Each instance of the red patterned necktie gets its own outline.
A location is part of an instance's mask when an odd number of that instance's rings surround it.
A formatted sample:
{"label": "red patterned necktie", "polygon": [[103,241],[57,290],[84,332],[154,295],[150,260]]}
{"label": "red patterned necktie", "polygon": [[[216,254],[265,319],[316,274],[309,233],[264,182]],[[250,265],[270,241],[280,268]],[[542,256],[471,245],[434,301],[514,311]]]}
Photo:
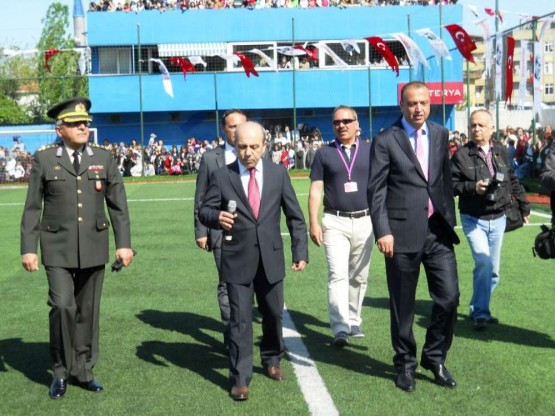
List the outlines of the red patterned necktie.
{"label": "red patterned necktie", "polygon": [[[422,130],[418,129],[415,133],[415,139],[416,155],[419,162],[423,171],[426,180],[428,180],[428,159],[425,155],[424,150],[422,143]],[[428,198],[428,219],[433,214],[434,210],[433,204],[430,198]]]}
{"label": "red patterned necktie", "polygon": [[248,184],[248,200],[253,212],[255,219],[258,219],[259,212],[260,206],[260,193],[258,183],[255,176],[256,172],[256,168],[250,168],[250,176]]}

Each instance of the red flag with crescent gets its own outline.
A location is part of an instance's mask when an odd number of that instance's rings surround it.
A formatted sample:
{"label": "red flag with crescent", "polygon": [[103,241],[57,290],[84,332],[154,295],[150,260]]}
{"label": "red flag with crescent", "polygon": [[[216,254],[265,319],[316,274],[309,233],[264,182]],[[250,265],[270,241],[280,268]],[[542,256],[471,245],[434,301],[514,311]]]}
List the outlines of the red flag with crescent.
{"label": "red flag with crescent", "polygon": [[374,48],[386,61],[391,68],[396,72],[397,76],[399,76],[399,64],[396,57],[388,46],[383,39],[377,36],[370,37],[364,37]]}
{"label": "red flag with crescent", "polygon": [[238,56],[240,60],[246,75],[250,78],[251,73],[257,77],[259,76],[258,72],[255,70],[253,62],[246,56],[245,55],[241,53],[235,52],[234,55]]}
{"label": "red flag with crescent", "polygon": [[196,69],[187,58],[181,57],[172,57],[171,56],[170,61],[173,65],[180,66],[184,75],[185,80],[186,78],[186,73],[189,72],[196,72]]}
{"label": "red flag with crescent", "polygon": [[499,22],[503,23],[503,20],[501,12],[498,10],[496,14],[496,11],[493,9],[489,8],[485,8],[484,10],[487,15],[492,16],[492,17],[497,15],[497,18],[501,21]]}
{"label": "red flag with crescent", "polygon": [[298,45],[299,46],[294,46],[294,49],[300,50],[306,53],[308,57],[311,61],[318,61],[318,54],[317,50],[313,48],[309,49],[306,48],[302,46]]}
{"label": "red flag with crescent", "polygon": [[49,73],[50,71],[51,73],[51,68],[49,64],[49,60],[56,55],[62,51],[58,49],[50,48],[51,49],[47,49],[44,54],[45,62],[45,67]]}
{"label": "red flag with crescent", "polygon": [[477,47],[466,31],[460,26],[456,24],[452,24],[444,26],[449,32],[462,56],[470,62],[475,63],[472,53]]}
{"label": "red flag with crescent", "polygon": [[506,73],[506,89],[505,98],[506,102],[511,103],[511,98],[513,90],[513,78],[514,62],[513,62],[515,43],[515,39],[511,36],[507,36],[507,50]]}

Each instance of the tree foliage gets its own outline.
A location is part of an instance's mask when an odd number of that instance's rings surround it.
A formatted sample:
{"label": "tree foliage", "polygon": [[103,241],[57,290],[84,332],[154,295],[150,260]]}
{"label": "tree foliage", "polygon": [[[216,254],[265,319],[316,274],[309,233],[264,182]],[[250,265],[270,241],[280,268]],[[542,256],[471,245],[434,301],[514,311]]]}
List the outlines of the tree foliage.
{"label": "tree foliage", "polygon": [[[70,21],[69,7],[58,2],[53,2],[48,8],[46,15],[42,20],[43,28],[41,37],[37,45],[38,54],[31,58],[23,54],[0,61],[0,124],[40,123],[47,120],[46,111],[55,103],[74,96],[88,96],[87,78],[81,75],[78,68],[79,53],[75,51],[72,37],[67,34]],[[45,68],[45,52],[49,49],[54,49],[62,51],[49,60],[50,72]]]}
{"label": "tree foliage", "polygon": [[0,96],[0,124],[23,124],[31,122],[31,117],[27,114],[23,108],[17,105],[14,101],[9,99],[4,96]]}
{"label": "tree foliage", "polygon": [[38,104],[35,110],[38,116],[44,117],[47,109],[54,104],[63,100],[76,96],[88,95],[88,86],[86,77],[80,75],[78,67],[79,53],[73,50],[74,46],[72,37],[66,34],[69,23],[69,7],[56,2],[49,6],[46,16],[42,21],[44,26],[38,45],[39,51],[46,51],[50,49],[56,49],[61,51],[49,60],[50,71],[46,68],[44,54],[38,56],[37,65],[37,70],[39,77],[39,95]]}

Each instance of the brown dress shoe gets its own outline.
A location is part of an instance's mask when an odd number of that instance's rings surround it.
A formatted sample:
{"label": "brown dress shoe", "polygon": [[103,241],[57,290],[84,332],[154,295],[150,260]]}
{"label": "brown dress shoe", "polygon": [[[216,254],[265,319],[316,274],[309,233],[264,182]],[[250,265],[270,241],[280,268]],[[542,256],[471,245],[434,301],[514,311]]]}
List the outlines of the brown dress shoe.
{"label": "brown dress shoe", "polygon": [[266,369],[267,375],[272,379],[278,381],[282,381],[284,378],[283,372],[281,368],[280,367],[272,366],[267,366]]}
{"label": "brown dress shoe", "polygon": [[233,386],[230,393],[231,398],[236,401],[243,401],[248,399],[249,391],[247,386]]}

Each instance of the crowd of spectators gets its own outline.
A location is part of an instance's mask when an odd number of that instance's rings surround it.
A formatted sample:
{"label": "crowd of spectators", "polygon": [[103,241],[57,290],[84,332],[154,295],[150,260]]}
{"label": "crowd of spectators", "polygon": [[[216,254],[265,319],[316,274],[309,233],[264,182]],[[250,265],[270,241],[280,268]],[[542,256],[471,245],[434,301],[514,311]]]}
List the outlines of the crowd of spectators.
{"label": "crowd of spectators", "polygon": [[210,9],[231,8],[247,8],[251,9],[270,8],[291,8],[296,7],[305,8],[328,7],[340,7],[363,6],[367,7],[396,5],[400,6],[417,5],[433,5],[437,4],[441,1],[445,4],[456,4],[458,0],[342,0],[144,0],[140,1],[132,0],[124,0],[120,1],[110,0],[100,0],[96,2],[92,1],[89,5],[89,12],[102,11],[115,12],[113,11],[136,12],[147,10],[156,10],[162,12],[168,10]]}
{"label": "crowd of spectators", "polygon": [[[155,133],[151,133],[147,144],[143,147],[134,138],[128,143],[113,143],[105,139],[102,145],[112,153],[123,176],[185,175],[197,173],[201,158],[204,152],[224,143],[223,138],[201,140],[195,137],[189,137],[180,145],[167,145]],[[275,163],[284,165],[288,169],[309,169],[316,152],[326,141],[317,127],[311,129],[305,124],[299,125],[300,129],[292,129],[285,123],[267,124],[265,125],[268,158]],[[537,176],[543,165],[553,139],[551,125],[536,129],[534,142],[532,129],[516,128],[509,126],[499,131],[499,142],[506,146],[515,171],[519,179]],[[25,149],[25,145],[19,136],[14,136],[12,146],[0,146],[0,183],[26,181],[30,173],[32,157]],[[465,132],[452,131],[450,135],[449,148],[452,155],[469,141]]]}
{"label": "crowd of spectators", "polygon": [[[224,146],[224,141],[222,137],[212,140],[201,140],[195,137],[190,137],[181,145],[166,145],[163,139],[159,138],[155,133],[151,133],[147,144],[143,147],[134,138],[128,143],[113,143],[105,139],[102,145],[112,153],[123,176],[187,175],[197,173],[202,155],[207,151],[219,145]],[[274,124],[266,126],[268,157],[277,163],[283,164],[287,169],[308,169],[313,159],[315,151],[322,145],[323,141],[322,135],[318,129],[308,129],[304,124],[300,130],[291,130],[288,125]]]}
{"label": "crowd of spectators", "polygon": [[0,146],[0,183],[9,182],[15,182],[26,181],[28,178],[30,173],[32,158],[30,154],[26,152],[24,143],[19,136],[14,136],[13,139],[14,144],[10,147],[4,146]]}

